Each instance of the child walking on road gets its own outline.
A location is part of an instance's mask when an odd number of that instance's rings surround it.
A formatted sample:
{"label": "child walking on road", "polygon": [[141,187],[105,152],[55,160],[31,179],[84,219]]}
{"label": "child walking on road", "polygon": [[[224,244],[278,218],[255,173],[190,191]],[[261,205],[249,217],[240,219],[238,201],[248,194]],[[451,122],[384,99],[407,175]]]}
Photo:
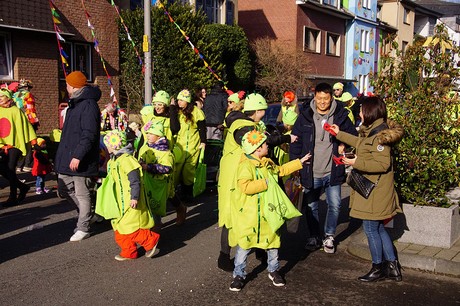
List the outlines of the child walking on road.
{"label": "child walking on road", "polygon": [[285,176],[302,168],[302,164],[312,157],[309,153],[300,159],[296,159],[281,166],[277,166],[271,159],[265,157],[268,153],[267,136],[256,130],[245,133],[242,140],[242,146],[244,153],[241,157],[236,176],[236,187],[232,194],[232,201],[231,214],[233,227],[229,231],[229,242],[232,247],[237,246],[234,262],[233,279],[229,289],[233,291],[239,291],[243,288],[246,275],[246,259],[252,248],[259,248],[267,251],[268,277],[276,287],[285,286],[285,281],[278,271],[279,267],[278,252],[281,243],[279,230],[273,230],[273,225],[265,209],[265,204],[269,208],[278,205],[283,206],[283,213],[290,209],[289,205],[295,210],[291,202],[277,203],[268,194],[280,188],[273,176]]}
{"label": "child walking on road", "polygon": [[37,146],[34,146],[32,175],[36,177],[36,194],[49,193],[51,190],[45,187],[46,175],[51,172],[52,166],[48,158],[48,154],[46,150],[46,141],[42,138],[37,138]]}
{"label": "child walking on road", "polygon": [[132,155],[133,150],[131,144],[127,145],[126,134],[123,132],[114,130],[108,132],[104,137],[104,142],[110,154],[110,159],[108,163],[108,171],[107,175],[98,191],[96,209],[96,213],[102,216],[106,219],[111,219],[112,226],[115,232],[115,241],[120,246],[121,250],[120,254],[115,256],[115,260],[122,261],[138,258],[137,244],[141,245],[146,251],[145,256],[150,258],[154,256],[160,235],[150,230],[154,225],[154,221],[152,215],[147,206],[143,193],[141,179],[142,174],[140,164]]}
{"label": "child walking on road", "polygon": [[146,142],[140,150],[139,155],[139,160],[144,173],[143,180],[148,205],[153,215],[156,223],[161,224],[161,217],[166,215],[166,203],[171,194],[174,194],[173,174],[174,158],[168,146],[168,141],[164,136],[164,131],[162,122],[156,121],[149,121],[144,127],[144,131],[146,135]]}

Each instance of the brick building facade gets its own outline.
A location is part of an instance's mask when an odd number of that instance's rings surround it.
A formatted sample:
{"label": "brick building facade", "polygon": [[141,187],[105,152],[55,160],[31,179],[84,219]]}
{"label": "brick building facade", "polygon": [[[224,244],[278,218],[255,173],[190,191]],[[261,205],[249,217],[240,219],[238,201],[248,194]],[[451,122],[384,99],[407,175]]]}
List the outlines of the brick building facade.
{"label": "brick building facade", "polygon": [[250,41],[265,37],[283,42],[287,48],[295,48],[300,49],[307,53],[312,65],[310,71],[306,72],[306,77],[314,84],[325,81],[331,83],[339,81],[345,82],[345,38],[347,20],[351,20],[353,16],[341,8],[337,0],[291,0],[282,2],[274,0],[252,0],[250,1],[240,1],[238,8],[238,23],[244,30]]}
{"label": "brick building facade", "polygon": [[[67,99],[66,95],[65,84],[50,7],[48,1],[33,0],[8,1],[2,5],[0,16],[0,83],[7,83],[18,81],[23,78],[31,80],[34,86],[32,90],[37,102],[37,111],[40,122],[39,135],[46,135],[53,129],[59,127],[59,105]],[[101,107],[112,100],[106,74],[99,56],[93,47],[93,38],[80,0],[55,0],[54,4],[59,15],[61,35],[66,41],[61,43],[69,59],[68,73],[74,70],[83,70],[87,76],[89,83],[99,85],[102,91],[102,97],[99,102]],[[91,21],[108,72],[111,77],[116,97],[119,98],[119,50],[117,16],[115,9],[111,6],[110,1],[102,0],[83,1],[91,17]]]}

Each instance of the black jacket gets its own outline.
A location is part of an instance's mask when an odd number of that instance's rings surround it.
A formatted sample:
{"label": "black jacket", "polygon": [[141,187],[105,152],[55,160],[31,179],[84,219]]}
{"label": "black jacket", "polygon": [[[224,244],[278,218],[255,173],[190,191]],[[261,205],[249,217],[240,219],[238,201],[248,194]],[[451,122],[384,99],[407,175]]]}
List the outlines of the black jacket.
{"label": "black jacket", "polygon": [[[293,127],[292,134],[299,137],[297,141],[290,144],[290,160],[303,157],[309,152],[313,154],[315,143],[315,124],[313,120],[313,111],[310,106],[305,105]],[[348,110],[343,107],[342,103],[338,103],[333,114],[333,123],[339,126],[340,130],[357,136],[357,131],[348,116]],[[315,156],[312,156],[310,163],[304,164],[302,169],[300,170],[301,182],[304,187],[309,189],[313,187],[313,165]],[[345,165],[336,165],[333,163],[331,171],[330,185],[341,185],[345,180]],[[332,154],[338,157],[338,147],[340,143],[335,137],[329,134],[330,140],[333,144]]]}
{"label": "black jacket", "polygon": [[[243,113],[238,111],[232,111],[225,120],[226,126],[230,127],[232,123],[238,119],[243,119],[248,121],[248,126],[244,126],[234,132],[234,138],[237,144],[241,145],[242,137],[248,132],[254,129],[254,126],[249,123],[254,121]],[[266,133],[267,137],[267,145],[272,148],[273,148],[284,143],[288,143],[291,141],[291,137],[289,135],[285,135],[273,133]]]}
{"label": "black jacket", "polygon": [[[61,136],[61,140],[56,154],[55,167],[56,172],[61,174],[86,177],[98,175],[100,132],[100,110],[97,102],[101,96],[101,92],[98,86],[85,86],[75,96],[70,99]],[[80,160],[79,166],[77,171],[71,171],[69,166],[73,157]]]}
{"label": "black jacket", "polygon": [[206,126],[213,126],[215,127],[219,125],[223,124],[228,104],[228,98],[227,94],[220,89],[213,88],[210,94],[205,97],[203,110],[205,114],[206,118]]}

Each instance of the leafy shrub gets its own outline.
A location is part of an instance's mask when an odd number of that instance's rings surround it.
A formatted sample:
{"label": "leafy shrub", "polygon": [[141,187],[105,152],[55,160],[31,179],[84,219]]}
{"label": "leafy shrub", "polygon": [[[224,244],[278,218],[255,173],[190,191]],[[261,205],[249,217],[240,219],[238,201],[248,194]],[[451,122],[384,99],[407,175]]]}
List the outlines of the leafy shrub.
{"label": "leafy shrub", "polygon": [[[210,88],[217,80],[210,72],[182,35],[178,29],[165,14],[163,9],[156,7],[151,7],[151,46],[152,68],[152,84],[155,90],[165,90],[171,95],[176,95],[180,90],[187,88],[192,91],[201,87]],[[167,5],[167,9],[175,21],[188,36],[190,40],[203,56],[206,61],[220,78],[233,84],[242,84],[250,81],[251,66],[247,50],[249,46],[242,30],[235,26],[207,24],[206,15],[201,11],[194,13],[190,5],[184,5],[177,2]],[[141,68],[134,50],[122,26],[120,26],[121,83],[129,102],[129,107],[133,110],[139,110],[144,105],[144,80]],[[142,8],[132,11],[122,11],[122,16],[130,32],[132,39],[141,53],[144,22],[144,16]],[[224,31],[220,35],[216,31]],[[230,80],[226,77],[235,78]]]}
{"label": "leafy shrub", "polygon": [[[454,67],[454,55],[459,53],[458,47],[450,45],[446,29],[442,26],[437,26],[431,43],[417,40],[403,53],[396,50],[396,57],[387,54],[381,57],[382,71],[374,81],[374,92],[384,97],[390,117],[402,124],[405,130],[405,136],[395,151],[395,182],[402,200],[417,205],[442,206],[450,206],[445,195],[449,189],[459,184],[460,180],[460,171],[458,155],[460,130],[460,124],[458,114],[460,102],[457,98],[450,98],[449,93],[459,80],[459,69]],[[393,47],[397,50],[397,44],[393,42]]]}

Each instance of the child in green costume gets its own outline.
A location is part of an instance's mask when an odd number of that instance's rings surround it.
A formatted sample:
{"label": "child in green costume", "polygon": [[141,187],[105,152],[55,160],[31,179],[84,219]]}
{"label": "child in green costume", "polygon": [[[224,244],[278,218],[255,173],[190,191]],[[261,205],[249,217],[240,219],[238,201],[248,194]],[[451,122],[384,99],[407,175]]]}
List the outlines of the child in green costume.
{"label": "child in green costume", "polygon": [[175,185],[181,185],[182,196],[186,199],[190,199],[193,194],[193,188],[195,173],[200,154],[200,150],[204,150],[206,142],[206,131],[205,116],[204,112],[193,104],[191,100],[191,94],[186,88],[177,94],[177,104],[179,108],[179,115],[180,129],[177,135],[176,145],[182,152],[181,156],[175,159]]}
{"label": "child in green costume", "polygon": [[[108,171],[107,175],[98,191],[96,209],[96,213],[108,219],[111,219],[112,226],[115,232],[115,239],[121,250],[120,254],[115,256],[115,260],[123,261],[137,258],[137,244],[141,245],[146,251],[145,256],[150,258],[154,256],[160,235],[150,230],[154,225],[154,221],[145,201],[143,194],[141,179],[142,174],[140,165],[136,159],[132,156],[132,148],[131,144],[127,145],[126,137],[126,133],[116,130],[107,132],[103,140],[110,154],[110,159],[108,163]],[[119,211],[108,213],[115,203]]]}
{"label": "child in green costume", "polygon": [[[289,110],[285,112],[282,118],[283,125],[282,130],[283,135],[291,135],[292,129],[296,120],[297,120],[298,114],[293,111]],[[290,145],[288,143],[284,143],[274,148],[274,154],[277,159],[279,166],[289,162],[289,149]],[[287,177],[284,177],[282,182],[286,182]]]}
{"label": "child in green costume", "polygon": [[168,141],[165,136],[162,122],[158,121],[150,121],[143,127],[146,138],[146,142],[139,151],[139,160],[144,173],[143,180],[147,202],[154,216],[156,223],[161,224],[161,216],[166,216],[166,200],[174,194],[173,175],[174,157],[169,148]]}
{"label": "child in green costume", "polygon": [[[280,188],[276,181],[269,176],[284,176],[301,169],[303,163],[310,159],[311,155],[307,154],[303,158],[294,160],[278,167],[271,159],[265,157],[268,153],[267,137],[256,129],[243,135],[242,146],[244,153],[241,157],[236,176],[236,188],[232,195],[232,202],[231,213],[233,226],[229,230],[229,238],[230,246],[237,246],[234,262],[233,279],[229,289],[233,291],[240,291],[244,285],[246,261],[248,255],[252,248],[266,249],[268,257],[268,276],[275,286],[285,286],[284,278],[278,273],[279,264],[278,259],[278,249],[280,245],[280,235],[278,230],[273,231],[265,211],[265,205],[271,204],[267,196],[273,188]],[[289,206],[293,203],[284,203]]]}

